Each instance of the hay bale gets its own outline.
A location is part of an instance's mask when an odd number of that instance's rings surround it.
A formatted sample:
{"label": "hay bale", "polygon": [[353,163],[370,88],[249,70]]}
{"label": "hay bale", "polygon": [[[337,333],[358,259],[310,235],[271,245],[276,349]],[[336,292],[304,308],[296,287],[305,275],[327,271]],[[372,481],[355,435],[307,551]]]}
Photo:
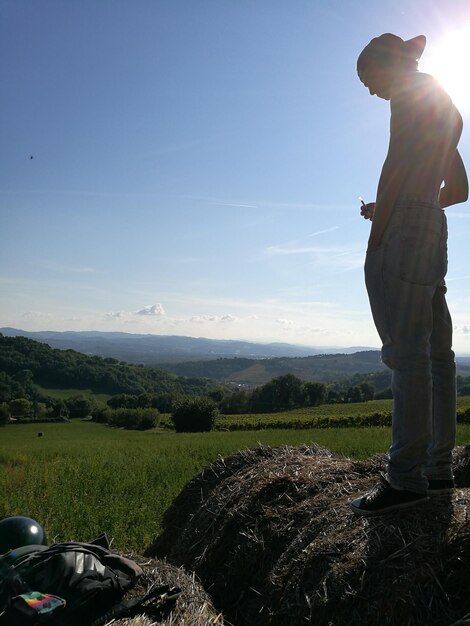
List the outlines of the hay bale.
{"label": "hay bale", "polygon": [[194,574],[188,574],[181,568],[176,567],[164,561],[140,557],[133,554],[128,556],[138,563],[145,572],[136,586],[126,597],[142,597],[151,589],[157,586],[165,585],[181,588],[181,594],[174,603],[167,607],[159,608],[150,602],[140,614],[132,617],[108,621],[107,626],[165,626],[224,626],[223,615],[215,610],[208,595]]}
{"label": "hay bale", "polygon": [[470,487],[470,443],[465,446],[460,446],[455,448],[453,462],[454,460],[454,472],[455,484],[459,487]]}
{"label": "hay bale", "polygon": [[[159,550],[163,553],[169,552],[179,538],[181,532],[186,526],[195,512],[204,501],[206,501],[212,489],[217,488],[224,479],[237,473],[240,469],[255,465],[261,460],[272,458],[276,453],[275,449],[260,444],[256,449],[243,450],[226,458],[220,457],[206,468],[188,483],[166,511],[163,517],[162,524],[164,531],[158,538]],[[151,545],[144,554],[152,556],[154,552]]]}
{"label": "hay bale", "polygon": [[[147,550],[147,554],[164,556],[171,562],[196,572],[227,619],[237,625],[278,626],[289,624],[315,623],[335,625],[442,626],[454,622],[470,611],[470,526],[468,522],[470,494],[468,489],[457,488],[451,496],[435,498],[413,509],[372,519],[358,518],[350,511],[349,501],[373,486],[383,465],[383,456],[365,461],[353,461],[325,450],[305,447],[260,448],[217,461],[189,483],[171,507],[164,519],[164,531]],[[459,463],[467,468],[469,450],[458,450]]]}

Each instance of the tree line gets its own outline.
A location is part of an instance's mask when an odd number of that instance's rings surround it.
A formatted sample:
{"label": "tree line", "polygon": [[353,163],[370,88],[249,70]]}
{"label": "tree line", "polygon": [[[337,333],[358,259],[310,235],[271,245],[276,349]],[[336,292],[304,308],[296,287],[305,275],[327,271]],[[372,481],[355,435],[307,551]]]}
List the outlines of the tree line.
{"label": "tree line", "polygon": [[46,344],[22,337],[5,337],[0,334],[0,373],[4,375],[0,380],[0,396],[5,402],[18,395],[19,387],[27,387],[27,393],[32,394],[29,382],[48,388],[70,388],[93,389],[94,392],[111,394],[126,393],[136,395],[154,391],[178,393],[188,395],[203,394],[211,383],[206,378],[182,377],[154,367],[125,363],[109,357],[88,356],[72,350],[56,350]]}
{"label": "tree line", "polygon": [[[55,419],[94,416],[100,422],[99,411],[108,412],[122,410],[142,412],[133,414],[138,423],[150,423],[149,410],[153,410],[155,415],[162,413],[173,413],[188,397],[208,399],[222,414],[270,413],[330,403],[351,403],[391,397],[389,371],[367,374],[357,374],[347,379],[329,383],[305,381],[292,374],[276,376],[263,385],[250,390],[241,387],[235,388],[216,383],[208,379],[180,377],[152,367],[126,364],[111,358],[90,357],[74,351],[52,349],[48,345],[22,337],[4,337],[0,335],[0,423],[6,423],[10,417],[18,419]],[[106,407],[99,407],[86,393],[62,400],[45,395],[37,386],[87,389],[112,395]],[[470,377],[457,376],[457,388],[460,395],[470,395]]]}

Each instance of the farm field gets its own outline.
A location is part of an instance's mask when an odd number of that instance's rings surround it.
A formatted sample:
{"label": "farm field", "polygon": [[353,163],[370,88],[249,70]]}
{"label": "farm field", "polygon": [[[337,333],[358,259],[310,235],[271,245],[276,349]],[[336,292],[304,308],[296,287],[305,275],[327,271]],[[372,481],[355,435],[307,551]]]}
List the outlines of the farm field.
{"label": "farm field", "polygon": [[[9,425],[0,429],[0,518],[17,514],[29,515],[42,523],[46,529],[49,540],[90,540],[104,530],[113,541],[113,545],[122,550],[143,550],[160,528],[163,513],[185,484],[206,465],[219,455],[226,456],[244,448],[256,447],[259,443],[273,446],[310,444],[314,443],[354,458],[366,458],[374,454],[386,452],[391,434],[388,428],[338,428],[274,430],[180,434],[157,429],[145,432],[117,430],[87,421],[75,420],[69,423]],[[458,427],[458,444],[470,441],[470,425],[463,424]],[[37,438],[38,429],[45,434]]]}
{"label": "farm field", "polygon": [[[374,400],[366,402],[339,404],[326,404],[314,407],[297,409],[285,412],[219,416],[216,425],[216,429],[229,430],[257,430],[265,428],[320,428],[340,426],[382,426],[391,424],[392,399]],[[457,409],[458,417],[462,420],[463,414],[467,411],[466,422],[470,422],[470,396],[462,396],[457,399]]]}
{"label": "farm field", "polygon": [[100,405],[106,405],[106,402],[112,397],[110,394],[100,393],[94,393],[91,389],[71,388],[47,388],[36,384],[35,386],[43,395],[52,397],[59,400],[64,400],[76,396],[85,396]]}

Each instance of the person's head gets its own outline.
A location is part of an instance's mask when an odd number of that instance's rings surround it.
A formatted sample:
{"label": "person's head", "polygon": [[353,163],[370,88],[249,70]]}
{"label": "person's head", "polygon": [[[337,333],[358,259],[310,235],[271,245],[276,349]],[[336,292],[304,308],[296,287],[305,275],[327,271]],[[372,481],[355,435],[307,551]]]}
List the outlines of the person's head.
{"label": "person's head", "polygon": [[389,32],[373,39],[363,50],[357,59],[357,70],[359,78],[369,90],[371,94],[389,100],[392,86],[395,80],[402,74],[416,71],[418,61],[421,56],[426,44],[425,36],[421,35],[407,41]]}

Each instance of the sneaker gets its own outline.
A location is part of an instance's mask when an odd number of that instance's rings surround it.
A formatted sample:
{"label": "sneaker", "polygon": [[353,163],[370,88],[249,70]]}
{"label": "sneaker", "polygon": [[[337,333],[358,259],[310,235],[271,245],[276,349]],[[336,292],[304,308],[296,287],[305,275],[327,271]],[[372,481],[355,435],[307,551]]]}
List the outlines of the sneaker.
{"label": "sneaker", "polygon": [[436,495],[450,493],[455,487],[453,478],[451,479],[429,479],[428,484],[428,489],[427,491],[428,495]]}
{"label": "sneaker", "polygon": [[380,483],[375,488],[365,495],[352,501],[350,505],[355,514],[363,516],[378,516],[392,511],[409,507],[426,502],[429,497],[425,494],[412,492],[405,490],[399,490],[392,487],[383,476]]}

